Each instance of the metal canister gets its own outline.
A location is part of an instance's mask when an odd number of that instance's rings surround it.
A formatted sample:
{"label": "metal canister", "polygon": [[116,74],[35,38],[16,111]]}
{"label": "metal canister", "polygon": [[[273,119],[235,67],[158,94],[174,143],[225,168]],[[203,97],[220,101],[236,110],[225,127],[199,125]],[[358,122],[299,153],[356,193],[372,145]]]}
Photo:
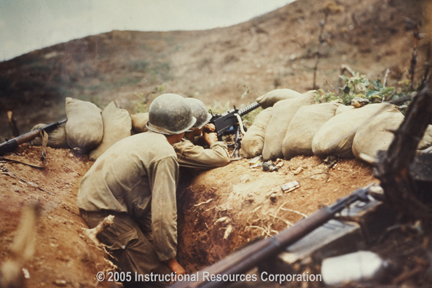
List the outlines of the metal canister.
{"label": "metal canister", "polygon": [[389,263],[384,260],[378,255],[369,251],[359,251],[357,252],[335,257],[327,258],[322,261],[321,271],[325,285],[340,285],[347,282],[379,282],[384,276]]}

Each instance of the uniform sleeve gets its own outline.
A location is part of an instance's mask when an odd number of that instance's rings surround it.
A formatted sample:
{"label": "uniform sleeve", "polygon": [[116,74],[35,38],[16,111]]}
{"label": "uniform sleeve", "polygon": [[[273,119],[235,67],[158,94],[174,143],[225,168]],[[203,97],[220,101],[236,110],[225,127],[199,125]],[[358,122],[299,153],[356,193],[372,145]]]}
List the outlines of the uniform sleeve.
{"label": "uniform sleeve", "polygon": [[151,205],[151,218],[152,226],[153,246],[160,261],[165,261],[174,258],[176,255],[177,243],[177,217],[176,194],[176,189],[179,172],[179,167],[174,157],[167,157],[154,163],[150,166],[149,177],[152,196]]}
{"label": "uniform sleeve", "polygon": [[230,162],[230,156],[228,152],[227,146],[222,142],[217,142],[212,145],[209,149],[204,149],[203,147],[196,145],[189,141],[185,141],[180,143],[173,146],[177,154],[177,158],[178,162],[181,166],[192,168],[203,169],[208,169],[225,166]]}

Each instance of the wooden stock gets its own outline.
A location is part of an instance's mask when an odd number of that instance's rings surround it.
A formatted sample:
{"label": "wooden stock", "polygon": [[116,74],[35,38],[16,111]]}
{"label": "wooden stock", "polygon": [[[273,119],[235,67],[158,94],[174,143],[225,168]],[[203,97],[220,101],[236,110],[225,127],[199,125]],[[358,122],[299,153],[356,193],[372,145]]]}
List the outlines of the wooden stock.
{"label": "wooden stock", "polygon": [[66,122],[67,120],[68,119],[64,119],[64,120],[47,125],[39,129],[37,129],[33,131],[28,132],[24,134],[0,144],[0,156],[12,151],[22,144],[28,142],[33,139],[39,135],[41,130],[46,130],[44,131],[48,132],[62,124]]}
{"label": "wooden stock", "polygon": [[9,140],[1,144],[0,145],[0,155],[4,155],[6,153],[12,151],[20,145],[33,139],[36,137],[40,134],[40,130],[34,130],[17,137]]}

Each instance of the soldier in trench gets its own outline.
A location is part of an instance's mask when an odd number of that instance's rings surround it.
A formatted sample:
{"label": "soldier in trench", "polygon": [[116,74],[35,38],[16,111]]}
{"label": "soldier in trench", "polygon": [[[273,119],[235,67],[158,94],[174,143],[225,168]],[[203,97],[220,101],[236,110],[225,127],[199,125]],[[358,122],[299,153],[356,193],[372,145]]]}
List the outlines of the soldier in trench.
{"label": "soldier in trench", "polygon": [[[227,146],[224,142],[218,141],[217,134],[213,132],[215,128],[213,124],[208,124],[212,116],[208,113],[205,104],[196,98],[187,98],[186,100],[190,105],[192,110],[192,114],[197,120],[193,127],[186,132],[183,139],[179,142],[173,145],[176,152],[179,165],[183,167],[198,169],[208,169],[225,166],[230,162],[230,157]],[[199,145],[195,145],[193,142],[195,137],[203,137],[204,141],[209,145],[209,149],[206,149]]]}
{"label": "soldier in trench", "polygon": [[[109,215],[114,215],[114,223],[98,235],[99,240],[106,245],[113,257],[113,261],[121,270],[133,276],[124,282],[125,287],[160,286],[167,285],[172,278],[162,276],[173,273],[184,274],[185,270],[175,259],[177,251],[177,221],[176,190],[179,174],[179,167],[173,145],[182,139],[185,131],[189,130],[197,120],[192,115],[190,106],[183,97],[175,94],[164,94],[154,100],[149,109],[149,132],[135,135],[124,139],[118,142],[100,156],[81,181],[77,201],[81,216],[91,229]],[[134,275],[158,275],[163,277],[151,279],[153,283],[134,283]]]}

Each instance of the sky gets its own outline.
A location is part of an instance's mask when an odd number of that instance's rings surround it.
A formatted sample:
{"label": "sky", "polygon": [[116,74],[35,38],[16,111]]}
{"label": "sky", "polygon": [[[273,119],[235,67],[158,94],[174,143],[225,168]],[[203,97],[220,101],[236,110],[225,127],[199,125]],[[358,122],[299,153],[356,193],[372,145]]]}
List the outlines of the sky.
{"label": "sky", "polygon": [[281,7],[296,0],[115,0],[0,0],[0,61],[8,60],[28,52],[71,40],[115,30],[158,31],[181,30],[201,30],[219,27],[226,27],[243,22]]}

